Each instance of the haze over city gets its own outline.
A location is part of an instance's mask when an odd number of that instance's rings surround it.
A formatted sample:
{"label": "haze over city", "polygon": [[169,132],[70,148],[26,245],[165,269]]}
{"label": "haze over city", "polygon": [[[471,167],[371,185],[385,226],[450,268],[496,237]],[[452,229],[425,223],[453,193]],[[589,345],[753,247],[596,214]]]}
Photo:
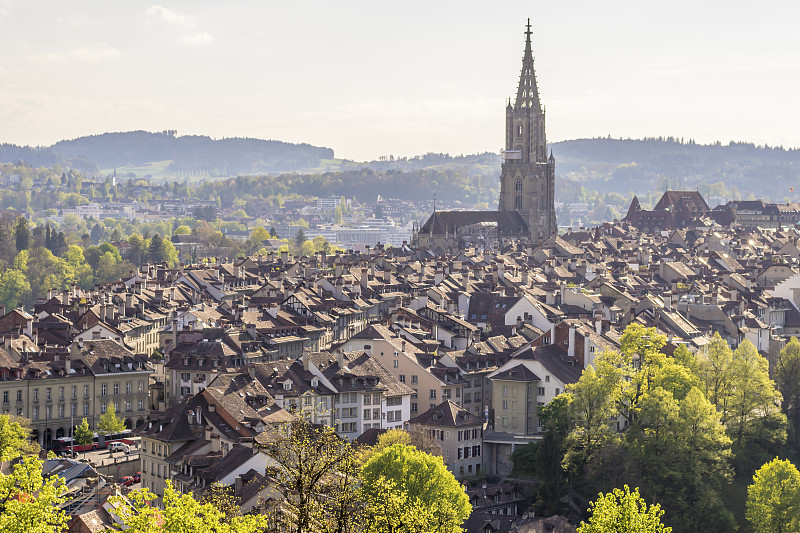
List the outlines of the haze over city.
{"label": "haze over city", "polygon": [[230,2],[223,4],[208,2],[31,2],[0,0],[0,142],[46,146],[61,139],[112,131],[177,129],[179,134],[268,138],[333,147],[337,156],[365,161],[385,154],[410,155],[428,152],[469,153],[500,150],[503,134],[503,105],[514,94],[523,50],[524,17],[531,16],[537,76],[548,115],[549,141],[610,135],[614,137],[675,136],[703,142],[738,140],[787,146],[800,146],[800,110],[793,91],[800,81],[796,3],[786,1],[761,4],[673,2],[668,7],[631,2],[507,3],[497,7],[481,2],[413,2],[379,5],[369,2]]}

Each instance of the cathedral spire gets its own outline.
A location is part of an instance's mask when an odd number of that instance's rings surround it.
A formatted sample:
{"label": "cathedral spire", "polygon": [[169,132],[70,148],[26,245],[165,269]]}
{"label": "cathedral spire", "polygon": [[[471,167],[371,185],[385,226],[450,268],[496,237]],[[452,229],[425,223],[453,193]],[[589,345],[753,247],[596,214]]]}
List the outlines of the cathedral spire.
{"label": "cathedral spire", "polygon": [[525,34],[526,38],[525,50],[523,60],[523,64],[514,109],[529,108],[539,112],[541,111],[538,88],[536,81],[531,42],[531,36],[532,34],[530,20],[528,17]]}

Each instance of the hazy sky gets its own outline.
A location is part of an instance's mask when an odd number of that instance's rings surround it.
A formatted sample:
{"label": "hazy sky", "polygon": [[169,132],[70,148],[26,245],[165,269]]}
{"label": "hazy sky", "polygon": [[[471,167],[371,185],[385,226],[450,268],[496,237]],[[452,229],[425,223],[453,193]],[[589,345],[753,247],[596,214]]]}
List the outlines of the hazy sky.
{"label": "hazy sky", "polygon": [[701,142],[739,140],[800,147],[800,32],[798,26],[800,3],[793,1],[554,1],[550,2],[404,1],[185,1],[181,2],[0,0],[0,142],[45,145],[67,138],[112,131],[177,129],[179,134],[205,134],[213,137],[248,136],[333,147],[338,157],[367,160],[384,154],[413,155],[428,152],[470,153],[499,150],[503,143],[504,99],[515,94],[522,57],[526,16],[532,19],[537,75],[551,141],[593,136],[636,137],[660,135],[693,138]]}

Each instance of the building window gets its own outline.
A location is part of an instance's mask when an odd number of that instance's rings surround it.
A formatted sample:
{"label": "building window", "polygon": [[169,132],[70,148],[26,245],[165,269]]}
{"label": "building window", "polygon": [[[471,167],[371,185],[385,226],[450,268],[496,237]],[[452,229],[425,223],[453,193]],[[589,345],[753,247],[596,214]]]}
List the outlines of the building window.
{"label": "building window", "polygon": [[538,387],[538,395],[542,396],[546,394],[545,389],[544,387]]}
{"label": "building window", "polygon": [[51,401],[51,388],[47,387],[49,388],[46,388],[46,401]]}
{"label": "building window", "polygon": [[436,399],[436,390],[430,390],[430,399]]}
{"label": "building window", "polygon": [[101,414],[105,414],[107,410],[107,404],[104,402],[102,402],[101,405]]}
{"label": "building window", "polygon": [[107,386],[108,385],[104,384],[102,385],[101,386],[101,396],[106,396],[107,394]]}
{"label": "building window", "polygon": [[76,399],[77,397],[77,388],[76,386],[72,386],[71,389],[71,397],[72,399]]}
{"label": "building window", "polygon": [[4,391],[3,394],[3,403],[9,403],[9,395],[8,391]]}
{"label": "building window", "polygon": [[131,382],[126,382],[126,394],[131,394],[132,390],[132,386]]}
{"label": "building window", "polygon": [[412,402],[411,405],[411,412],[414,413],[418,412],[418,406],[417,402]]}
{"label": "building window", "polygon": [[84,416],[88,416],[89,414],[89,403],[84,403],[83,406],[83,414]]}
{"label": "building window", "polygon": [[405,383],[406,381],[406,376],[404,374],[400,374],[399,376],[399,380],[401,383]]}
{"label": "building window", "polygon": [[549,375],[545,375],[545,382],[550,382],[550,377]]}
{"label": "building window", "polygon": [[398,368],[399,366],[399,361],[397,360],[393,360],[393,368]]}
{"label": "building window", "polygon": [[59,404],[58,409],[58,418],[63,418],[64,416],[64,406],[63,404]]}
{"label": "building window", "polygon": [[34,406],[32,410],[32,420],[37,421],[39,418],[39,408],[38,406]]}
{"label": "building window", "polygon": [[138,391],[139,393],[143,392],[144,388],[144,383],[143,381],[139,381],[138,386]]}
{"label": "building window", "polygon": [[22,400],[22,390],[17,390],[16,394],[16,398],[17,402],[21,402]]}
{"label": "building window", "polygon": [[125,402],[126,410],[126,412],[131,412],[132,410],[132,404],[129,400]]}
{"label": "building window", "polygon": [[143,400],[138,400],[138,409],[139,411],[143,411],[144,409]]}
{"label": "building window", "polygon": [[63,387],[59,387],[59,400],[64,400],[64,387],[62,386]]}
{"label": "building window", "polygon": [[71,416],[77,416],[77,404],[73,403],[72,405],[71,403]]}
{"label": "building window", "polygon": [[416,375],[412,375],[411,378],[411,384],[417,384],[418,382],[418,376]]}
{"label": "building window", "polygon": [[119,393],[119,383],[114,383],[113,386],[113,393],[114,395],[118,395]]}
{"label": "building window", "polygon": [[89,387],[88,385],[84,385],[84,397],[87,398],[89,397]]}
{"label": "building window", "polygon": [[38,388],[35,388],[33,391],[33,400],[34,402],[38,402]]}

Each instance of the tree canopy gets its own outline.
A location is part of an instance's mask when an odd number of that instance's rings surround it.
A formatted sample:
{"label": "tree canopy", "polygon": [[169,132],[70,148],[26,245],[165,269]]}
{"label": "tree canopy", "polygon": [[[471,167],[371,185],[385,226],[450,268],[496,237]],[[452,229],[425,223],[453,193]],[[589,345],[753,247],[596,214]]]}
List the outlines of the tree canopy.
{"label": "tree canopy", "polygon": [[753,482],[748,488],[746,518],[757,533],[793,533],[800,532],[800,473],[791,462],[776,458],[757,470],[753,478]]}
{"label": "tree canopy", "polygon": [[471,506],[461,485],[447,469],[442,459],[418,450],[412,446],[398,443],[392,445],[373,456],[362,468],[363,492],[376,524],[393,524],[392,528],[377,527],[374,531],[422,532],[453,533],[461,531],[461,524],[470,516]]}
{"label": "tree canopy", "polygon": [[581,523],[577,529],[578,533],[670,533],[673,529],[661,523],[661,518],[664,513],[659,504],[648,505],[640,495],[638,489],[631,491],[626,484],[622,489],[616,489],[606,494],[599,494],[598,499],[592,503],[590,508],[591,516],[588,521]]}

